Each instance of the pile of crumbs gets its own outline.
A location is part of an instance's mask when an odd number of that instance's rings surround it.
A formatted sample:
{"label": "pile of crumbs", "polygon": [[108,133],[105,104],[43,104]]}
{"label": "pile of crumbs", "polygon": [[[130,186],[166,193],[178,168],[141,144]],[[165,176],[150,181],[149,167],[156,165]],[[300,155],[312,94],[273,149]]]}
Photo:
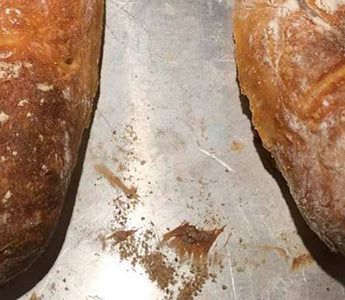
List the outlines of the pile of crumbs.
{"label": "pile of crumbs", "polygon": [[[98,236],[104,251],[109,251],[119,257],[121,261],[127,261],[134,267],[139,266],[143,268],[151,281],[155,283],[160,290],[164,292],[164,299],[190,300],[200,293],[208,280],[216,281],[216,275],[210,272],[211,268],[222,271],[222,262],[218,258],[216,266],[208,256],[210,249],[224,228],[209,230],[202,230],[186,222],[175,229],[166,233],[161,241],[155,232],[155,223],[142,217],[140,221],[141,226],[136,222],[136,228],[131,228],[133,213],[138,206],[149,200],[145,198],[151,196],[152,192],[147,195],[137,193],[137,189],[133,186],[137,181],[134,176],[125,177],[123,173],[120,179],[117,171],[113,171],[104,166],[96,165],[95,170],[100,176],[107,180],[109,184],[120,192],[116,198],[112,200],[113,214],[110,233]],[[138,169],[145,164],[135,155],[133,143],[138,139],[132,127],[127,127],[127,133],[128,137],[124,139],[127,143],[121,145],[121,152],[126,159],[128,152],[131,158],[137,160]],[[124,170],[128,171],[126,163],[116,160],[122,167],[118,171],[125,173]]]}
{"label": "pile of crumbs", "polygon": [[[177,228],[165,234],[163,238],[162,242],[155,242],[158,240],[153,228],[144,230],[138,230],[134,229],[128,230],[119,229],[112,232],[101,241],[103,249],[108,249],[113,253],[119,255],[120,260],[130,262],[133,267],[139,265],[144,269],[151,281],[156,283],[159,289],[165,293],[164,299],[171,299],[188,300],[199,294],[202,290],[205,283],[210,279],[215,283],[217,276],[209,271],[210,267],[210,259],[208,259],[208,253],[212,245],[223,230],[224,228],[206,231],[198,229],[194,226],[187,223],[183,223]],[[219,260],[216,267],[222,266]],[[174,294],[177,289],[177,295]]]}

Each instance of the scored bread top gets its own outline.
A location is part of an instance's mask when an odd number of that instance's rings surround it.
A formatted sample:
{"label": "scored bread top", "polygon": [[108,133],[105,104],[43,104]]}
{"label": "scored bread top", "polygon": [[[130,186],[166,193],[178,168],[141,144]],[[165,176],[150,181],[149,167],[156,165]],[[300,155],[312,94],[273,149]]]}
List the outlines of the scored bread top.
{"label": "scored bread top", "polygon": [[288,182],[291,191],[303,215],[311,227],[328,245],[332,250],[345,252],[345,32],[345,2],[341,0],[237,0],[234,12],[234,31],[236,46],[236,60],[241,91],[248,96],[253,114],[253,122],[261,137],[264,145],[272,154]]}

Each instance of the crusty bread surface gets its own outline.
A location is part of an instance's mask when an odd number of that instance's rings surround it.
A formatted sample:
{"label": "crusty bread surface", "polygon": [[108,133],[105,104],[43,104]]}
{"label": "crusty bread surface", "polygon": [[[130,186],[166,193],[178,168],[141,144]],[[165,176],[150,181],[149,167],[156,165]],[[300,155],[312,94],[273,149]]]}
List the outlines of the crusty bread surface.
{"label": "crusty bread surface", "polygon": [[4,283],[29,267],[45,249],[60,215],[69,181],[77,159],[79,146],[84,128],[88,126],[94,97],[98,86],[98,65],[102,32],[103,0],[0,0],[0,7],[0,283]]}
{"label": "crusty bread surface", "polygon": [[302,214],[309,225],[329,247],[332,251],[345,253],[345,20],[345,0],[236,0],[233,16],[234,32],[236,47],[236,60],[241,91],[249,98],[253,117],[253,123],[261,138],[265,148],[269,150],[287,181],[293,196]]}

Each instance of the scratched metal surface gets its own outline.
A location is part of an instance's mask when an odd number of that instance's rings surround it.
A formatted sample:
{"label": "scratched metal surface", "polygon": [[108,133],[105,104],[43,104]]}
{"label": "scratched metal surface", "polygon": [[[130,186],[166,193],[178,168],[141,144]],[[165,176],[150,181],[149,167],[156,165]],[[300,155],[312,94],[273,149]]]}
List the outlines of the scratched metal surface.
{"label": "scratched metal surface", "polygon": [[[185,220],[199,227],[210,228],[226,226],[224,231],[211,249],[211,255],[217,253],[223,258],[224,270],[217,273],[216,283],[208,281],[197,299],[343,299],[344,262],[340,257],[331,255],[305,225],[288,195],[285,184],[254,137],[248,117],[248,107],[245,101],[241,104],[234,61],[234,44],[232,38],[231,13],[233,2],[221,0],[107,0],[105,40],[100,97],[88,146],[73,215],[64,245],[54,265],[46,276],[30,291],[19,299],[30,299],[34,293],[43,299],[104,299],[163,299],[163,294],[141,269],[130,267],[128,262],[121,262],[116,252],[104,250],[97,236],[109,233],[114,221],[114,210],[110,202],[123,192],[111,186],[95,172],[94,165],[105,165],[120,178],[129,178],[128,184],[137,186],[140,203],[130,214],[129,227],[146,226],[140,220],[152,221],[159,240],[168,228],[175,228]],[[317,262],[291,270],[294,258],[310,252]],[[126,150],[135,153],[128,156]]]}

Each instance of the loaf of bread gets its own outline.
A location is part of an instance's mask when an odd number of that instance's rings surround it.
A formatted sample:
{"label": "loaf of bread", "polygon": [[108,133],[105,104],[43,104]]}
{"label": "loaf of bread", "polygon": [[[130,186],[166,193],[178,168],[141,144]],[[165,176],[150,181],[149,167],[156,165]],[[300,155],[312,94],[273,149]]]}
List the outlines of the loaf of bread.
{"label": "loaf of bread", "polygon": [[0,0],[0,7],[0,283],[4,283],[29,267],[45,249],[60,215],[69,181],[77,159],[79,146],[84,128],[88,126],[94,97],[98,87],[99,61],[102,32],[103,10],[103,0]]}
{"label": "loaf of bread", "polygon": [[253,123],[261,138],[264,146],[272,155],[288,183],[291,193],[307,223],[329,247],[332,251],[345,253],[345,0],[236,0],[233,16],[234,34],[236,45],[236,60],[241,91],[249,98],[253,119]]}

